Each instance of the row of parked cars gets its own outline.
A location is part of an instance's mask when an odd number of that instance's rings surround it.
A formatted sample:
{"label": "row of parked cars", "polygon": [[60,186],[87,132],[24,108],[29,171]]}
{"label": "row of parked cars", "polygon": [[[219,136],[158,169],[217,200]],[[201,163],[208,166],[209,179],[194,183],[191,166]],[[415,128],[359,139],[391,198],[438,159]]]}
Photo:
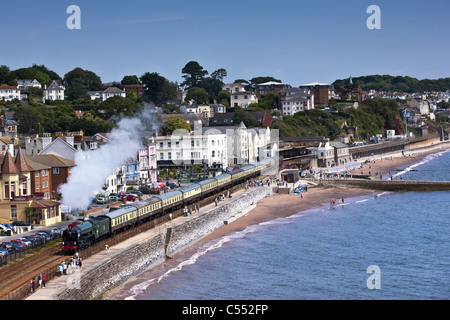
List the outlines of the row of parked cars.
{"label": "row of parked cars", "polygon": [[122,201],[125,199],[128,201],[133,201],[133,202],[137,200],[139,195],[142,195],[142,192],[137,193],[139,192],[134,193],[130,192],[131,193],[111,193],[108,197],[108,198],[103,197],[99,197],[96,199],[96,203],[99,204],[105,204],[109,201]]}
{"label": "row of parked cars", "polygon": [[14,251],[24,251],[28,249],[35,248],[46,243],[47,242],[58,238],[62,236],[63,229],[61,228],[55,227],[49,230],[40,230],[32,234],[27,234],[22,237],[17,239],[13,239],[7,242],[0,243],[0,256],[3,256]]}

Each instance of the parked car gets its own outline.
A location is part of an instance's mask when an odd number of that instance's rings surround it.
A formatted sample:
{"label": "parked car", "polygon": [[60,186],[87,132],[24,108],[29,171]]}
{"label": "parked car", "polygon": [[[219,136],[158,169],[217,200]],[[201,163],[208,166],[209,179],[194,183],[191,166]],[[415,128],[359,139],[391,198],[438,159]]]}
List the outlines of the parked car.
{"label": "parked car", "polygon": [[2,224],[2,225],[11,230],[14,230],[14,226],[13,225],[8,223],[6,223]]}
{"label": "parked car", "polygon": [[4,256],[8,254],[9,253],[8,250],[1,246],[0,247],[0,256]]}
{"label": "parked car", "polygon": [[132,194],[128,194],[126,198],[127,201],[134,201],[132,202],[136,201],[136,196]]}
{"label": "parked car", "polygon": [[19,238],[19,240],[23,242],[28,246],[32,246],[33,244],[34,243],[30,240],[26,238]]}
{"label": "parked car", "polygon": [[30,235],[26,235],[28,236],[24,236],[24,238],[32,242],[34,243],[32,244],[39,245],[44,243],[44,240],[37,237]]}
{"label": "parked car", "polygon": [[18,250],[19,251],[24,249],[24,247],[20,246],[18,243],[14,242],[6,242],[2,243],[2,246],[9,251],[14,251]]}
{"label": "parked car", "polygon": [[117,201],[120,199],[116,196],[118,195],[110,195],[108,198],[109,201]]}
{"label": "parked car", "polygon": [[102,197],[98,197],[100,198],[97,198],[96,203],[99,204],[106,204],[107,202],[106,198]]}
{"label": "parked car", "polygon": [[15,221],[11,224],[14,226],[19,227],[17,226],[22,227],[31,227],[32,230],[33,228],[33,226],[23,221]]}
{"label": "parked car", "polygon": [[13,242],[17,244],[23,249],[27,247],[27,244],[22,241],[18,239],[12,239],[11,242]]}
{"label": "parked car", "polygon": [[143,192],[138,190],[131,190],[130,189],[129,194],[135,194],[137,196],[142,196],[143,194]]}
{"label": "parked car", "polygon": [[59,236],[63,236],[62,235],[64,231],[64,229],[59,227],[54,227],[50,230],[53,232],[59,235]]}
{"label": "parked car", "polygon": [[60,237],[59,233],[56,233],[51,230],[42,230],[39,232],[47,234],[52,238],[50,239],[55,239],[59,237]]}

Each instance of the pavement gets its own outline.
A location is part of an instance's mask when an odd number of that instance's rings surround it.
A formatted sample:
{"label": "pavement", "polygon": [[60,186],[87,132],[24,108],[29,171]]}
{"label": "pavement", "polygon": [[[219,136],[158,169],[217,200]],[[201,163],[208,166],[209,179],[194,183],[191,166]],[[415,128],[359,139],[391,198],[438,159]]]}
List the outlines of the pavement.
{"label": "pavement", "polygon": [[[73,286],[73,282],[77,277],[82,275],[98,265],[98,263],[104,263],[116,254],[118,254],[130,247],[147,240],[161,233],[165,232],[168,227],[174,227],[199,216],[205,214],[215,208],[216,208],[214,202],[200,208],[200,213],[196,213],[186,217],[181,216],[160,225],[154,228],[141,233],[116,245],[109,247],[109,249],[85,259],[84,260],[81,251],[80,256],[83,259],[82,268],[75,267],[69,268],[66,275],[59,276],[47,282],[45,288],[41,288],[37,287],[35,292],[26,298],[25,300],[57,300],[57,295],[61,292],[68,286]],[[244,194],[248,190],[242,189],[233,193],[233,200]],[[229,198],[218,202],[218,207],[222,206],[229,202]],[[65,225],[71,222],[68,220]]]}

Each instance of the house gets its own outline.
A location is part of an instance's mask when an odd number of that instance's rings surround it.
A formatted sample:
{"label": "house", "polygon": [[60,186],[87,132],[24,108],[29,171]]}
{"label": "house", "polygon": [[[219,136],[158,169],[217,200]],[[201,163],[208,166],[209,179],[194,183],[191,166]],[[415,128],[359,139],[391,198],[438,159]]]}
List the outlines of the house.
{"label": "house", "polygon": [[36,88],[42,88],[42,86],[40,82],[35,79],[16,79],[17,85],[18,83],[17,87],[22,90],[25,90],[31,87]]}
{"label": "house", "polygon": [[214,115],[220,113],[225,113],[226,111],[226,107],[222,104],[210,104],[211,116],[212,117],[216,116]]}
{"label": "house", "polygon": [[252,103],[257,103],[258,101],[256,94],[248,91],[241,91],[239,92],[233,92],[230,96],[230,106],[235,107],[240,106],[238,107],[246,108]]}
{"label": "house", "polygon": [[44,164],[32,161],[26,154],[25,157],[28,166],[32,169],[31,180],[31,193],[34,195],[41,195],[42,198],[50,199],[51,195],[52,186],[51,185],[50,173],[52,169],[49,165]]}
{"label": "house", "polygon": [[18,137],[17,130],[17,123],[13,118],[14,114],[12,113],[8,113],[8,112],[4,114],[6,115],[0,115],[0,137],[5,137],[11,140],[13,140]]}
{"label": "house", "polygon": [[1,161],[1,170],[0,183],[2,187],[0,193],[0,221],[4,223],[10,223],[14,221],[24,221],[47,226],[61,221],[60,206],[60,202],[43,199],[41,194],[34,194],[31,181],[31,177],[35,174],[33,168],[29,166],[22,151],[19,149],[18,153],[15,160],[8,151]]}
{"label": "house", "polygon": [[126,94],[125,89],[120,89],[116,87],[109,87],[103,91],[101,95],[102,102],[111,97],[117,96],[120,96],[124,98],[126,97]]}
{"label": "house", "polygon": [[329,143],[334,149],[334,162],[335,164],[340,166],[350,164],[352,160],[351,157],[348,145],[345,144],[339,141],[333,141]]}
{"label": "house", "polygon": [[415,98],[413,99],[412,99],[407,102],[407,106],[411,108],[417,108],[419,111],[421,115],[426,115],[430,114],[430,105],[429,101],[423,98]]}
{"label": "house", "polygon": [[40,153],[34,153],[41,155],[54,155],[71,160],[72,162],[75,158],[75,155],[77,151],[75,148],[73,143],[74,139],[73,137],[58,137],[50,143],[45,146]]}
{"label": "house", "polygon": [[282,115],[292,115],[296,113],[301,111],[314,109],[314,96],[310,90],[297,88],[292,88],[280,91],[279,96],[279,101],[281,112],[282,110]]}
{"label": "house", "polygon": [[42,154],[37,155],[27,155],[26,158],[31,160],[32,162],[47,166],[51,168],[48,172],[50,176],[50,191],[49,189],[51,199],[57,198],[58,189],[60,185],[65,184],[70,176],[71,168],[75,166],[75,162],[73,160],[69,159],[53,154]]}
{"label": "house", "polygon": [[321,83],[317,82],[313,82],[313,83],[304,84],[299,87],[300,89],[304,89],[308,90],[313,94],[314,98],[314,103],[320,105],[329,105],[329,102],[332,97],[333,99],[334,91],[334,86],[329,84]]}
{"label": "house", "polygon": [[109,86],[111,87],[107,87],[105,90],[99,91],[89,91],[88,94],[92,100],[101,99],[99,100],[104,101],[107,99],[111,97],[118,96],[120,96],[124,98],[126,97],[126,92],[124,88],[122,89],[119,88],[114,86]]}
{"label": "house", "polygon": [[259,100],[263,95],[268,93],[271,92],[275,93],[278,96],[279,92],[285,89],[291,88],[291,85],[277,82],[270,81],[265,83],[257,84],[255,87],[255,92],[256,96]]}
{"label": "house", "polygon": [[64,85],[63,87],[62,80],[52,80],[52,81],[44,85],[43,96],[43,102],[44,104],[46,100],[65,100],[64,91],[65,93],[65,87]]}
{"label": "house", "polygon": [[236,93],[238,92],[242,92],[246,91],[244,85],[243,85],[239,83],[234,83],[230,84],[225,84],[222,86],[222,90],[224,90],[230,92],[230,94]]}
{"label": "house", "polygon": [[16,99],[20,100],[20,89],[14,86],[11,86],[6,84],[2,84],[1,86],[0,84],[0,101],[10,101],[14,99]]}
{"label": "house", "polygon": [[128,85],[122,85],[122,86],[126,93],[131,92],[137,93],[136,94],[138,98],[144,95],[144,94],[147,89],[145,86],[136,84],[132,84]]}
{"label": "house", "polygon": [[335,165],[336,164],[335,159],[335,152],[333,147],[331,146],[329,141],[325,142],[320,142],[319,146],[317,148],[317,166],[320,167],[330,167]]}
{"label": "house", "polygon": [[156,149],[156,145],[154,137],[150,138],[146,137],[142,137],[142,147],[138,153],[138,157],[140,165],[140,178],[142,183],[145,184],[157,182],[157,170]]}
{"label": "house", "polygon": [[0,137],[0,155],[1,155],[5,156],[7,152],[14,154],[14,143],[9,139],[5,137]]}
{"label": "house", "polygon": [[197,106],[197,112],[202,115],[202,117],[206,118],[210,118],[211,116],[211,110],[210,105],[205,105],[201,104]]}

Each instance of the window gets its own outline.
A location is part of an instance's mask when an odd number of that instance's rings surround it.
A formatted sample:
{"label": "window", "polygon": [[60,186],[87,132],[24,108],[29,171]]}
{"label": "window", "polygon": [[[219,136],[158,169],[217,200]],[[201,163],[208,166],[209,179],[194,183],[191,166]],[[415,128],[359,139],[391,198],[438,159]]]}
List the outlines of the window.
{"label": "window", "polygon": [[171,160],[172,159],[171,154],[171,152],[168,152],[168,159]]}
{"label": "window", "polygon": [[168,148],[171,148],[171,142],[168,142]]}
{"label": "window", "polygon": [[55,167],[54,169],[53,167],[53,174],[59,174],[59,167]]}
{"label": "window", "polygon": [[160,160],[164,160],[164,153],[161,152],[160,155]]}
{"label": "window", "polygon": [[163,148],[163,142],[160,142],[159,146],[161,147],[159,148]]}
{"label": "window", "polygon": [[36,182],[36,190],[39,190],[39,182]]}
{"label": "window", "polygon": [[11,220],[17,220],[17,210],[16,205],[11,205]]}

